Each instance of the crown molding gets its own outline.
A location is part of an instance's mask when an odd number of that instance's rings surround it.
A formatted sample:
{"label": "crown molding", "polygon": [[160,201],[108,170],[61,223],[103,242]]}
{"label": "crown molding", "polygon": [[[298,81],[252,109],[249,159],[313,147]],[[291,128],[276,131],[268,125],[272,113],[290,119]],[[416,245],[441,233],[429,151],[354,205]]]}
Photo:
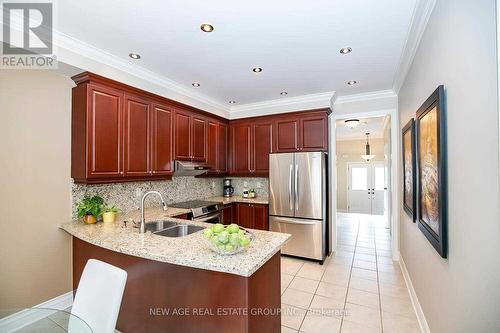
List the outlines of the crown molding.
{"label": "crown molding", "polygon": [[284,98],[253,103],[250,103],[237,106],[232,106],[230,110],[230,119],[234,119],[252,116],[259,116],[264,115],[290,112],[329,107],[331,102],[335,95],[335,91],[304,95],[300,96]]}
{"label": "crown molding", "polygon": [[[121,58],[115,56],[105,51],[58,31],[54,31],[55,36],[54,43],[57,48],[58,55],[58,60],[77,67],[81,68],[80,61],[74,57],[85,57],[102,65],[97,68],[82,68],[82,69],[91,71],[97,74],[109,77],[109,71],[104,65],[111,67],[134,77],[165,89],[176,94],[186,97],[188,101],[180,101],[226,117],[227,117],[230,108],[226,105],[206,95],[194,92],[182,85],[174,81]],[[127,82],[131,85],[138,86],[138,84]],[[61,49],[69,51],[65,53]],[[164,96],[170,98],[172,96]],[[139,86],[138,88],[145,88]]]}
{"label": "crown molding", "polygon": [[393,84],[393,91],[397,94],[401,88],[408,73],[414,58],[428,22],[436,3],[436,0],[418,0],[413,13],[411,22],[405,43],[405,46],[398,66]]}
{"label": "crown molding", "polygon": [[381,90],[379,91],[375,91],[364,93],[355,94],[340,96],[337,97],[334,103],[335,104],[352,103],[378,99],[391,98],[398,97],[393,90]]}

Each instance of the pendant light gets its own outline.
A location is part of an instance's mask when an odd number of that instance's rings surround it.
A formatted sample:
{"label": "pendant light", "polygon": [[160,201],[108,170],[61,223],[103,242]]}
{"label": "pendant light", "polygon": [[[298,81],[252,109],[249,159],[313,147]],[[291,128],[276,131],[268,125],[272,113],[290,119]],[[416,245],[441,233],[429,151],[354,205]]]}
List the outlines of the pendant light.
{"label": "pendant light", "polygon": [[366,133],[367,140],[365,148],[365,154],[360,156],[368,162],[376,156],[372,154],[371,153],[371,148],[369,142],[369,137],[370,133]]}

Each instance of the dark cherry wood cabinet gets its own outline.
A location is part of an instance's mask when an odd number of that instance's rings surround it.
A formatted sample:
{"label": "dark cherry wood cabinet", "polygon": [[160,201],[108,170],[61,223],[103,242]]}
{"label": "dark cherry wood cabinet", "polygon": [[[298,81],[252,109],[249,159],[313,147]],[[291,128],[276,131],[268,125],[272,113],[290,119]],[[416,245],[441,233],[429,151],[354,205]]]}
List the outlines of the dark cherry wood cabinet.
{"label": "dark cherry wood cabinet", "polygon": [[272,151],[272,122],[248,122],[244,121],[230,124],[230,135],[231,139],[230,154],[232,162],[230,172],[231,175],[240,176],[267,176],[269,172],[269,155]]}
{"label": "dark cherry wood cabinet", "polygon": [[125,96],[124,121],[124,176],[148,176],[150,173],[150,151],[149,147],[150,143],[150,101],[134,95],[126,95]]}
{"label": "dark cherry wood cabinet", "polygon": [[207,175],[212,175],[221,176],[227,173],[227,158],[228,150],[227,152],[228,142],[228,125],[213,121],[208,121],[207,150],[207,163],[211,168]]}
{"label": "dark cherry wood cabinet", "polygon": [[269,230],[268,218],[268,205],[262,204],[239,203],[235,203],[234,206],[235,207],[234,216],[235,223],[245,228],[257,229],[262,230]]}
{"label": "dark cherry wood cabinet", "polygon": [[293,114],[278,116],[274,123],[274,132],[273,139],[274,151],[279,153],[284,152],[311,151],[328,151],[328,113],[325,109],[319,111],[310,111],[297,114]]}
{"label": "dark cherry wood cabinet", "polygon": [[76,183],[104,183],[164,179],[170,179],[174,171],[174,160],[196,161],[210,165],[213,169],[206,175],[214,177],[229,174],[233,176],[268,176],[269,154],[273,152],[328,151],[328,119],[329,109],[322,109],[233,120],[229,120],[206,112],[88,72],[72,77],[76,84],[72,92],[72,177]]}
{"label": "dark cherry wood cabinet", "polygon": [[175,159],[180,160],[184,160],[205,162],[207,159],[207,120],[201,117],[198,117],[192,113],[177,110],[175,116]]}
{"label": "dark cherry wood cabinet", "polygon": [[167,106],[156,103],[152,105],[151,112],[151,171],[153,175],[171,175],[173,171],[173,110]]}
{"label": "dark cherry wood cabinet", "polygon": [[294,152],[299,150],[298,142],[299,132],[298,134],[299,124],[299,119],[280,119],[275,122],[274,126],[275,130],[274,143],[276,152]]}
{"label": "dark cherry wood cabinet", "polygon": [[222,213],[222,222],[225,226],[226,225],[233,223],[236,223],[234,216],[234,204],[227,204],[226,206],[225,204]]}

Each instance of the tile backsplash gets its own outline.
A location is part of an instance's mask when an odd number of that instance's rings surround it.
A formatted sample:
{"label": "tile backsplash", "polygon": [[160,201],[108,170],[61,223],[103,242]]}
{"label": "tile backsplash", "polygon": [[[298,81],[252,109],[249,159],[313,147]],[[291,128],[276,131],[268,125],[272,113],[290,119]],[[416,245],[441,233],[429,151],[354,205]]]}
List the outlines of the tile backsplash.
{"label": "tile backsplash", "polygon": [[[97,185],[81,184],[72,184],[72,190],[73,218],[75,218],[75,208],[77,203],[85,196],[99,195],[108,203],[116,206],[123,211],[129,211],[139,208],[141,199],[144,194],[149,191],[155,190],[161,193],[167,204],[190,200],[201,199],[209,197],[222,195],[223,183],[223,178],[198,178],[187,176],[189,177],[173,177],[171,181],[161,181],[139,182],[104,184]],[[268,192],[268,178],[231,178],[233,186],[235,189],[235,195],[241,195],[244,188],[255,188],[258,196],[267,196]],[[146,202],[146,207],[159,206],[159,199],[154,197],[149,197]]]}

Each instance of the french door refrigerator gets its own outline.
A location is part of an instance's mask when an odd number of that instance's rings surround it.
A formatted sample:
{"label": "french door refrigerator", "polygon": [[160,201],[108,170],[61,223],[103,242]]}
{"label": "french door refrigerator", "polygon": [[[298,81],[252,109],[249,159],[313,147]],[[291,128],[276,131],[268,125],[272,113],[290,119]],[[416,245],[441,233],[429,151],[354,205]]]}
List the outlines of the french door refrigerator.
{"label": "french door refrigerator", "polygon": [[323,262],[327,254],[327,214],[326,155],[321,152],[305,152],[303,153],[288,153],[270,154],[269,177],[269,216],[270,230],[287,233],[293,235],[282,249],[282,253],[290,255],[313,259]]}

